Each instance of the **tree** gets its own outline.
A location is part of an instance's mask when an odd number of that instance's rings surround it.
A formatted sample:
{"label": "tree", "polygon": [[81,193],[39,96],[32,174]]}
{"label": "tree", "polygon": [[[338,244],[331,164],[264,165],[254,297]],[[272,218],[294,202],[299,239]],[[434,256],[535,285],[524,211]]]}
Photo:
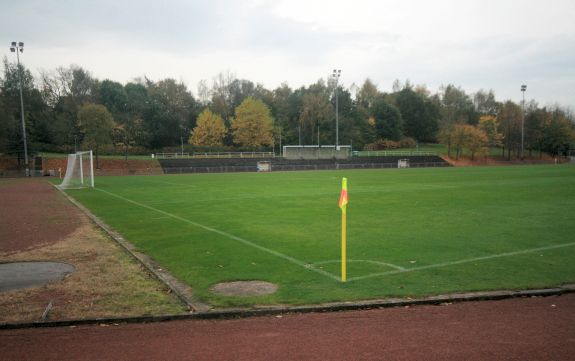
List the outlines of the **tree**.
{"label": "tree", "polygon": [[487,147],[500,147],[503,143],[503,135],[498,130],[499,126],[496,117],[491,115],[481,115],[479,121],[478,128],[483,131],[487,138]]}
{"label": "tree", "polygon": [[574,125],[568,119],[565,113],[561,109],[556,109],[551,112],[550,117],[545,126],[545,135],[543,141],[543,150],[554,155],[567,155],[570,148],[571,143],[575,142],[575,136]]}
{"label": "tree", "polygon": [[466,94],[464,90],[451,84],[441,88],[442,116],[442,123],[454,124],[457,123],[476,124],[478,120],[471,98]]}
{"label": "tree", "polygon": [[440,142],[447,145],[448,151],[448,157],[451,157],[451,150],[455,140],[454,138],[455,134],[454,133],[454,129],[455,125],[453,124],[444,124],[440,130],[438,134],[438,138],[439,142]]}
{"label": "tree", "polygon": [[[17,134],[18,123],[16,119],[9,116],[4,105],[4,101],[3,97],[0,97],[0,152],[11,152],[11,144],[16,137],[15,134]],[[14,144],[14,150],[15,152],[19,144]]]}
{"label": "tree", "polygon": [[113,115],[116,120],[120,120],[124,115],[127,109],[128,98],[125,89],[123,85],[117,82],[106,79],[99,84],[98,95],[98,103],[104,105]]}
{"label": "tree", "polygon": [[368,77],[364,82],[359,91],[357,95],[357,101],[358,105],[362,106],[369,112],[371,112],[371,107],[375,102],[379,95],[379,91],[378,91],[376,86]]}
{"label": "tree", "polygon": [[458,160],[460,155],[464,148],[467,142],[467,137],[466,124],[460,124],[456,124],[452,127],[451,136],[452,143],[455,149],[456,153],[456,160]]}
{"label": "tree", "polygon": [[402,135],[401,122],[402,122],[401,113],[397,107],[389,103],[381,96],[374,101],[372,109],[372,114],[374,121],[374,125],[376,133],[376,138],[381,139],[400,140]]}
{"label": "tree", "polygon": [[193,97],[184,84],[176,82],[174,79],[165,79],[155,83],[147,80],[147,88],[148,98],[146,107],[143,116],[144,124],[148,138],[147,145],[154,149],[179,144],[182,136],[188,138],[191,129],[195,126],[195,122],[198,112],[198,106]]}
{"label": "tree", "polygon": [[198,82],[197,88],[197,92],[199,99],[200,104],[204,106],[205,106],[209,103],[210,91],[207,85],[207,80],[203,79]]}
{"label": "tree", "polygon": [[77,116],[80,106],[87,103],[94,102],[97,93],[98,85],[98,81],[92,77],[88,71],[76,65],[72,65],[69,67],[59,67],[52,71],[46,71],[41,73],[41,91],[44,101],[51,110],[52,114],[44,119],[50,119],[52,132],[52,142],[58,145],[67,146],[68,150],[72,150],[76,148],[76,144],[81,141],[82,136],[77,121]]}
{"label": "tree", "polygon": [[536,149],[540,151],[540,157],[541,155],[541,151],[544,147],[546,125],[549,121],[550,115],[546,108],[537,108],[535,105],[533,108],[529,109],[525,117],[525,146],[529,151],[531,156],[532,151]]}
{"label": "tree", "polygon": [[[309,93],[303,96],[303,102],[299,119],[299,126],[301,127],[302,139],[303,142],[309,144],[315,144],[317,133],[314,132],[320,127],[324,129],[330,129],[330,122],[333,117],[333,108],[325,94],[321,93]],[[332,134],[329,130],[323,133]]]}
{"label": "tree", "polygon": [[236,75],[228,71],[225,73],[220,73],[212,79],[212,86],[209,92],[211,95],[211,107],[214,112],[221,115],[227,125],[229,125],[234,108],[232,105],[232,84],[236,79]]}
{"label": "tree", "polygon": [[272,113],[277,125],[278,125],[280,131],[287,127],[290,117],[290,106],[289,99],[292,94],[292,90],[286,83],[282,83],[280,87],[276,88],[273,92],[272,97]]}
{"label": "tree", "polygon": [[272,119],[269,108],[260,100],[255,99],[251,97],[247,97],[235,110],[235,117],[231,123],[234,143],[252,149],[256,149],[264,145],[273,145]]}
{"label": "tree", "polygon": [[117,143],[122,144],[124,148],[124,153],[126,163],[128,158],[128,152],[130,147],[141,143],[144,138],[144,131],[143,122],[142,118],[134,116],[130,116],[123,124],[119,124],[115,127],[113,131],[115,144]]}
{"label": "tree", "polygon": [[474,102],[476,110],[480,115],[490,115],[494,116],[498,113],[500,106],[502,105],[495,100],[495,96],[493,90],[486,92],[482,89],[475,93],[474,98]]}
{"label": "tree", "polygon": [[192,132],[188,142],[189,143],[195,146],[204,147],[222,146],[227,130],[221,116],[215,114],[206,108],[197,118],[196,125]]}
{"label": "tree", "polygon": [[501,131],[504,137],[504,142],[503,153],[507,147],[507,158],[510,159],[512,150],[515,150],[518,155],[521,143],[521,127],[522,111],[519,106],[511,101],[508,101],[504,103],[497,116],[500,123]]}
{"label": "tree", "polygon": [[467,134],[466,139],[466,146],[471,153],[471,160],[474,160],[475,154],[484,154],[487,150],[488,138],[486,134],[480,129],[474,126],[469,125],[465,125]]}
{"label": "tree", "polygon": [[83,135],[83,142],[85,147],[94,149],[96,157],[96,168],[99,168],[99,152],[100,146],[111,143],[113,130],[115,126],[115,123],[111,114],[106,108],[105,106],[98,104],[86,104],[81,107],[78,113],[78,122]]}
{"label": "tree", "polygon": [[403,127],[405,135],[413,138],[420,142],[425,141],[434,141],[438,127],[436,110],[432,103],[428,101],[411,89],[406,87],[396,94],[396,104],[400,111],[403,121]]}
{"label": "tree", "polygon": [[0,94],[3,104],[3,111],[6,117],[6,133],[9,138],[7,151],[11,153],[16,154],[23,159],[23,136],[21,122],[20,89],[19,73],[21,76],[22,91],[24,106],[24,117],[26,125],[27,141],[28,150],[31,155],[34,151],[37,143],[53,143],[53,134],[50,128],[49,110],[45,103],[40,91],[35,87],[34,78],[29,70],[22,64],[18,65],[13,63],[9,63],[6,57],[4,59],[4,75],[0,80]]}

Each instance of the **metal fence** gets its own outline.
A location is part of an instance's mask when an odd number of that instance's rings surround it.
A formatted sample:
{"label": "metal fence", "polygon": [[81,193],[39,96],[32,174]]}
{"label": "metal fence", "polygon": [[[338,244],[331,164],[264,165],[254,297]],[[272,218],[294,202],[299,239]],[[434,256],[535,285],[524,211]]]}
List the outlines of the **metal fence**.
{"label": "metal fence", "polygon": [[[345,164],[341,163],[329,164],[275,164],[271,163],[271,171],[291,171],[314,170],[327,170],[350,169],[373,169],[398,168],[397,163],[371,163]],[[257,166],[252,165],[248,166],[222,166],[200,167],[182,167],[164,168],[164,174],[170,174],[199,173],[213,173],[236,172],[257,172]],[[423,162],[421,163],[410,163],[410,168],[435,167],[450,167],[451,165],[446,162]]]}
{"label": "metal fence", "polygon": [[427,151],[411,151],[389,150],[382,150],[380,151],[354,151],[352,156],[368,156],[366,157],[375,156],[431,156],[435,156],[439,155],[435,152]]}
{"label": "metal fence", "polygon": [[199,158],[218,159],[241,158],[274,158],[275,156],[274,152],[202,152],[195,152],[190,155],[189,153],[157,153],[152,156],[158,159],[188,159]]}

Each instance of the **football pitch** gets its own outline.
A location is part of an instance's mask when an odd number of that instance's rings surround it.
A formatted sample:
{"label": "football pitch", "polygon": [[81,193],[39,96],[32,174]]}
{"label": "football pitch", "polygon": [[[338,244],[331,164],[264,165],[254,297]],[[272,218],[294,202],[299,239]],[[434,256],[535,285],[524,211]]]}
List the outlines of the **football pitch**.
{"label": "football pitch", "polygon": [[[533,166],[324,171],[108,177],[96,177],[96,189],[70,190],[66,191],[137,247],[194,289],[199,300],[220,307],[280,304],[307,304],[395,297],[411,297],[469,291],[547,287],[575,281],[575,166]],[[255,297],[224,297],[210,291],[216,283],[235,280],[261,280],[275,283],[280,287],[275,294]],[[341,212],[338,205],[342,177],[347,177],[349,197],[347,229],[347,283],[340,282]]]}

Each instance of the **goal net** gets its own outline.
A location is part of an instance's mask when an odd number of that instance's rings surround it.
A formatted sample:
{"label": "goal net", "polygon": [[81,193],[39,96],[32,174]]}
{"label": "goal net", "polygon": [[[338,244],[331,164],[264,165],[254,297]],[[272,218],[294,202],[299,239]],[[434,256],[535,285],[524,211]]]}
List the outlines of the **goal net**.
{"label": "goal net", "polygon": [[261,161],[257,162],[257,168],[258,172],[270,172],[271,170],[271,162],[267,161]]}
{"label": "goal net", "polygon": [[93,157],[92,150],[88,151],[81,151],[74,154],[69,154],[66,171],[63,181],[59,186],[62,189],[76,189],[81,188],[94,187]]}
{"label": "goal net", "polygon": [[398,162],[398,168],[409,168],[410,166],[409,159],[399,159]]}

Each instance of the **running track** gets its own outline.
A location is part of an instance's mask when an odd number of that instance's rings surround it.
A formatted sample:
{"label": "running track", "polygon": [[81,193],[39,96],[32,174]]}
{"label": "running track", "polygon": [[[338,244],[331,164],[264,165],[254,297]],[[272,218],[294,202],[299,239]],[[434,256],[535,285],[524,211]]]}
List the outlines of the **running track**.
{"label": "running track", "polygon": [[424,306],[330,313],[296,314],[229,320],[197,320],[142,324],[103,325],[54,328],[11,330],[0,330],[0,359],[5,360],[575,360],[575,293],[559,296],[462,303],[437,306]]}

